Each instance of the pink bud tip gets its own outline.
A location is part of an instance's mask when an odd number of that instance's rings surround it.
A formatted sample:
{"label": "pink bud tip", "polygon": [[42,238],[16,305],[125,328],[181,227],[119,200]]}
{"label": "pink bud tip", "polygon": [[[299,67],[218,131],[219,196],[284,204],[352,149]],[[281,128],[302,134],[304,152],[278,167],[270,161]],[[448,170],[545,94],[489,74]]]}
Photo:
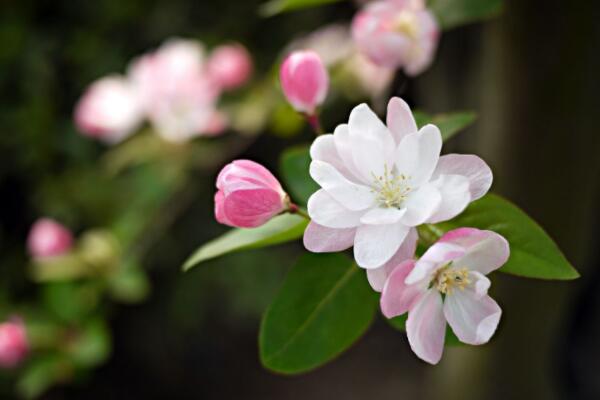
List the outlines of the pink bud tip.
{"label": "pink bud tip", "polygon": [[0,368],[12,368],[18,365],[27,355],[29,348],[25,326],[20,318],[14,318],[6,322],[0,324]]}
{"label": "pink bud tip", "polygon": [[71,248],[73,239],[70,231],[62,225],[52,219],[46,218],[42,218],[35,222],[30,231],[27,244],[30,253],[33,257],[38,258],[50,257],[60,255],[68,252]]}
{"label": "pink bud tip", "polygon": [[248,81],[252,73],[252,60],[247,50],[242,45],[235,44],[231,45],[225,45],[217,47],[212,53],[208,61],[208,70],[210,75],[222,89],[233,89],[243,85]]}
{"label": "pink bud tip", "polygon": [[313,51],[295,51],[288,56],[284,61],[280,70],[280,78],[283,91],[287,99],[297,111],[311,115],[315,113],[315,109],[323,102],[327,94],[329,83],[329,78],[328,73],[317,53]]}
{"label": "pink bud tip", "polygon": [[85,135],[99,139],[109,143],[115,143],[121,141],[131,133],[142,120],[142,108],[138,97],[132,85],[124,77],[114,75],[106,77],[92,83],[79,101],[76,107],[74,117],[77,128]]}
{"label": "pink bud tip", "polygon": [[287,205],[287,196],[279,182],[266,168],[259,164],[248,160],[236,160],[224,167],[218,175],[216,185],[218,190],[215,196],[215,216],[218,222],[231,226],[247,228],[256,227],[265,223],[273,217],[286,209]]}

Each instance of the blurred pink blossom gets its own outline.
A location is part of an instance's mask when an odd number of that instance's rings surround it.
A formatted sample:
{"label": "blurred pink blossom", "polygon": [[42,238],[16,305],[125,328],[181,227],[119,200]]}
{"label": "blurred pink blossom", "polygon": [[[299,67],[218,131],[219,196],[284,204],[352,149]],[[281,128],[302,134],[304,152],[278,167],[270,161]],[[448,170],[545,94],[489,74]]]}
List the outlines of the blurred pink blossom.
{"label": "blurred pink blossom", "polygon": [[433,14],[426,8],[423,0],[381,0],[367,4],[354,18],[352,25],[352,33],[359,49],[375,63],[381,66],[392,68],[403,68],[406,74],[412,76],[417,75],[426,69],[432,62],[439,38],[439,29]]}
{"label": "blurred pink blossom", "polygon": [[314,115],[317,107],[322,104],[327,94],[329,85],[329,78],[328,73],[319,56],[316,52],[308,50],[303,51],[296,51],[287,56],[282,65],[280,71],[280,78],[284,94],[293,107],[299,112],[305,113],[308,115]]}
{"label": "blurred pink blossom", "polygon": [[73,240],[71,232],[64,226],[52,219],[48,218],[41,218],[34,223],[29,233],[27,244],[30,254],[36,258],[42,258],[56,256],[66,253],[71,249]]}
{"label": "blurred pink blossom", "polygon": [[18,365],[27,355],[29,348],[25,326],[20,318],[14,318],[6,322],[0,324],[0,368],[12,368]]}
{"label": "blurred pink blossom", "polygon": [[118,75],[111,75],[93,82],[87,89],[77,105],[74,118],[78,129],[85,135],[96,138],[109,143],[117,143],[124,139],[135,130],[142,120],[142,106],[136,92],[127,79]]}
{"label": "blurred pink blossom", "polygon": [[274,216],[284,211],[289,205],[289,199],[279,182],[266,168],[255,162],[247,160],[236,160],[224,167],[218,175],[216,186],[218,190],[215,196],[215,216],[218,222],[231,226],[247,228],[256,227],[264,224]]}
{"label": "blurred pink blossom", "polygon": [[208,60],[208,71],[212,79],[224,90],[233,89],[245,84],[249,79],[252,73],[252,60],[247,50],[242,45],[236,44],[224,45],[218,47],[213,50]]}

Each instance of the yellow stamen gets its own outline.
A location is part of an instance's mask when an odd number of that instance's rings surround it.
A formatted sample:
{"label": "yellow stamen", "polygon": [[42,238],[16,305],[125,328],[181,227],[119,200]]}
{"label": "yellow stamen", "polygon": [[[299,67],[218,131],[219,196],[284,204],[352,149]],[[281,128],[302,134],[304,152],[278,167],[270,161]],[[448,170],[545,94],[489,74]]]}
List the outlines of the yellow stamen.
{"label": "yellow stamen", "polygon": [[377,176],[372,173],[374,179],[373,192],[376,193],[376,200],[382,207],[391,208],[391,207],[400,208],[403,202],[411,190],[411,189],[407,184],[408,177],[403,174],[395,174],[389,171],[387,165],[385,165],[383,176]]}
{"label": "yellow stamen", "polygon": [[462,291],[472,283],[469,277],[469,270],[466,268],[452,268],[448,265],[441,268],[437,271],[432,283],[440,293],[451,295],[454,289],[458,288]]}

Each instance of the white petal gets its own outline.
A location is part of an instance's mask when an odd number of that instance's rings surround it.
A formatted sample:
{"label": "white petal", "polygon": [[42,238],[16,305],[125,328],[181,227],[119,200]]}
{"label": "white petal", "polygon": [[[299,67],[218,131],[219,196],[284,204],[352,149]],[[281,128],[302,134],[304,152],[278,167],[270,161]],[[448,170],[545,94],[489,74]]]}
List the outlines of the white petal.
{"label": "white petal", "polygon": [[441,133],[436,126],[429,124],[419,130],[418,133],[406,135],[402,140],[396,151],[394,158],[399,173],[409,176],[412,187],[417,187],[424,183],[429,181],[436,166],[439,159],[442,143]]}
{"label": "white petal", "polygon": [[371,188],[358,184],[352,182],[346,178],[330,164],[322,161],[312,161],[310,165],[310,175],[328,194],[345,207],[354,211],[364,210],[372,206],[375,201],[375,195]]}
{"label": "white petal", "polygon": [[481,298],[487,294],[489,289],[491,285],[491,281],[484,275],[476,271],[470,271],[469,276],[473,283],[473,288],[475,292],[477,298]]}
{"label": "white petal", "polygon": [[325,162],[332,165],[335,168],[344,176],[350,180],[356,180],[354,176],[346,166],[344,162],[338,153],[335,142],[334,135],[332,134],[326,134],[317,137],[314,141],[310,148],[310,153],[311,159]]}
{"label": "white petal", "polygon": [[462,247],[449,243],[442,243],[438,241],[431,246],[416,263],[415,267],[407,277],[406,280],[406,284],[414,284],[420,281],[430,282],[436,270],[451,261],[462,256],[465,252]]}
{"label": "white petal", "polygon": [[495,331],[499,322],[502,313],[500,307],[492,298],[487,295],[480,297],[471,289],[467,289],[463,291],[458,290],[446,296],[444,303],[444,314],[448,322],[459,340],[467,344],[478,345],[488,342]]}
{"label": "white petal", "polygon": [[469,185],[472,201],[478,199],[487,193],[491,186],[493,179],[493,175],[491,170],[487,164],[480,157],[473,155],[450,154],[440,157],[432,178],[432,180],[444,174],[449,175],[461,175],[469,178]]}
{"label": "white petal", "polygon": [[388,102],[387,113],[387,125],[397,145],[399,144],[404,136],[409,134],[416,133],[418,130],[416,123],[410,108],[404,100],[398,97],[394,97]]}
{"label": "white petal", "polygon": [[409,228],[401,224],[392,224],[390,225],[362,225],[358,227],[355,238],[354,247],[354,256],[358,265],[363,268],[376,268],[380,267],[390,260],[403,242],[408,233]]}
{"label": "white petal", "polygon": [[308,212],[312,220],[321,225],[331,228],[351,228],[360,225],[360,217],[362,216],[363,212],[349,210],[344,207],[333,199],[327,192],[322,189],[320,189],[311,196],[308,201]]}
{"label": "white petal", "polygon": [[[354,178],[358,179],[359,181],[363,179],[361,175],[354,164],[352,152],[352,140],[350,136],[349,128],[347,124],[342,124],[337,126],[334,132],[334,141],[338,154],[344,165]],[[362,183],[371,183],[371,178]]]}
{"label": "white petal", "polygon": [[414,256],[418,239],[417,229],[411,228],[399,249],[393,257],[381,267],[373,269],[367,269],[367,278],[373,289],[378,292],[381,292],[387,279],[387,278],[392,271],[403,262],[413,258]]}
{"label": "white petal", "polygon": [[395,268],[386,281],[382,293],[380,300],[381,311],[386,318],[392,318],[406,313],[423,294],[427,291],[427,287],[422,287],[418,285],[405,285],[405,278],[414,266],[414,260],[407,260]]}
{"label": "white petal", "polygon": [[466,250],[465,255],[455,260],[452,264],[457,268],[467,268],[473,271],[477,271],[485,275],[501,267],[508,260],[510,253],[509,245],[506,239],[500,235],[494,232],[477,230],[479,233],[477,242],[470,245]]}
{"label": "white petal", "polygon": [[361,218],[361,223],[373,225],[392,224],[399,222],[402,218],[406,212],[406,208],[398,209],[393,207],[389,207],[385,208],[378,207],[370,210],[365,213]]}
{"label": "white petal", "polygon": [[442,197],[440,193],[436,187],[430,184],[426,184],[411,192],[403,205],[407,210],[401,222],[408,226],[417,226],[425,222],[436,213],[440,205]]}
{"label": "white petal", "polygon": [[455,217],[463,211],[471,200],[471,195],[469,189],[469,182],[468,178],[460,175],[441,175],[431,184],[438,189],[441,195],[441,202],[437,211],[429,218],[427,222],[432,223],[436,223],[448,220]]}
{"label": "white petal", "polygon": [[345,250],[353,246],[356,229],[354,228],[336,229],[323,226],[311,221],[304,232],[303,242],[306,249],[312,252],[320,253],[327,252],[337,252]]}
{"label": "white petal", "polygon": [[409,312],[406,324],[408,340],[411,348],[418,357],[431,364],[437,364],[441,358],[443,351],[445,338],[446,322],[443,313],[443,308],[441,295],[436,290],[429,289],[422,297],[412,308]]}

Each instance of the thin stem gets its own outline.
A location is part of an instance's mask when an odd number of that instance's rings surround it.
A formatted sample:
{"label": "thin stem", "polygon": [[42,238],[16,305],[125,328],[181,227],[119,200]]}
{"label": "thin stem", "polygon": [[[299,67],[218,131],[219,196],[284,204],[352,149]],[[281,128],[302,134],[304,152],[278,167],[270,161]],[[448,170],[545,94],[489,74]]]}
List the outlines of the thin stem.
{"label": "thin stem", "polygon": [[308,122],[311,126],[317,136],[321,135],[325,133],[320,122],[320,120],[317,112],[312,113],[314,114],[306,114],[306,118]]}
{"label": "thin stem", "polygon": [[293,203],[292,202],[289,206],[288,211],[290,213],[299,215],[310,221],[311,219],[309,215],[301,208],[297,205]]}

